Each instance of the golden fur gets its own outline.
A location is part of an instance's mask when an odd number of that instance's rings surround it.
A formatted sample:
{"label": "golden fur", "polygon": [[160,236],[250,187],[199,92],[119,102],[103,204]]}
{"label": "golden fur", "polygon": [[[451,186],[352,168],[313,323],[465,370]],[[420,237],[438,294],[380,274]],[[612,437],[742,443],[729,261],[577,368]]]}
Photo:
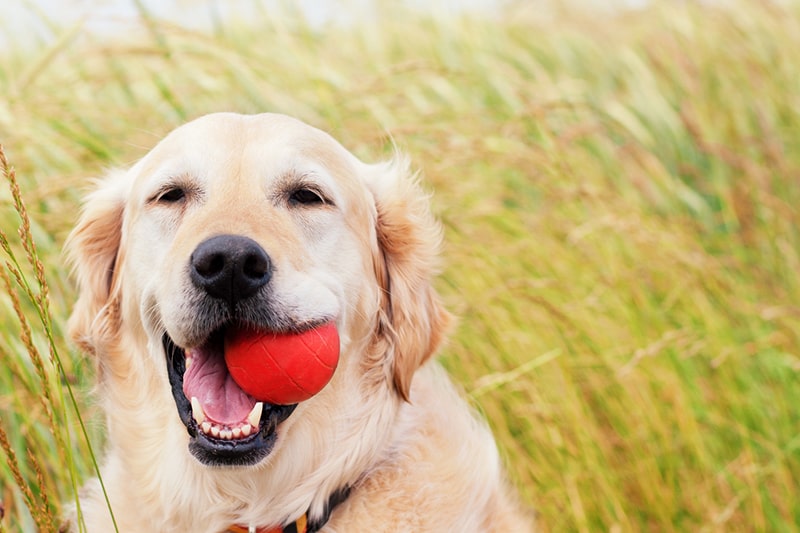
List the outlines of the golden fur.
{"label": "golden fur", "polygon": [[[88,198],[85,209],[66,246],[80,291],[70,324],[72,338],[97,361],[97,395],[107,418],[108,444],[101,472],[120,532],[221,532],[233,524],[277,526],[308,512],[310,518],[321,515],[331,493],[343,487],[353,487],[348,498],[334,509],[322,532],[523,532],[533,528],[506,485],[494,441],[436,363],[429,360],[443,338],[450,319],[432,285],[441,231],[429,213],[428,202],[401,159],[377,165],[363,164],[323,132],[283,115],[213,114],[176,129],[130,170],[111,172]],[[250,466],[206,465],[189,453],[187,429],[179,419],[165,368],[164,334],[184,348],[202,341],[203,325],[193,323],[192,287],[185,270],[191,254],[202,240],[222,233],[248,236],[266,250],[275,266],[270,303],[286,322],[299,323],[324,315],[334,317],[341,339],[341,360],[332,380],[320,393],[304,402],[277,427],[275,444],[264,459]],[[98,481],[90,480],[83,490],[80,508],[89,533],[114,531]],[[298,207],[286,201],[287,190],[309,182],[326,196],[323,204]],[[158,196],[173,183],[186,195],[178,202],[161,201]],[[75,514],[68,521],[77,532]]]}

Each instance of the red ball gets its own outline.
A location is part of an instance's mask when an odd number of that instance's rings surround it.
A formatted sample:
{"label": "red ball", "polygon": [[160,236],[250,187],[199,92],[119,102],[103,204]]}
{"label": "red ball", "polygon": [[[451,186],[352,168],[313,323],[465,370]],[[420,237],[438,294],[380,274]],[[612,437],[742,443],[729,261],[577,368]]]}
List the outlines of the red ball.
{"label": "red ball", "polygon": [[320,391],[330,380],[337,366],[339,354],[339,338],[337,329],[332,322],[300,333],[279,333],[249,330],[233,330],[225,336],[225,360],[230,374],[239,387],[257,400],[279,405],[288,405],[309,399]]}

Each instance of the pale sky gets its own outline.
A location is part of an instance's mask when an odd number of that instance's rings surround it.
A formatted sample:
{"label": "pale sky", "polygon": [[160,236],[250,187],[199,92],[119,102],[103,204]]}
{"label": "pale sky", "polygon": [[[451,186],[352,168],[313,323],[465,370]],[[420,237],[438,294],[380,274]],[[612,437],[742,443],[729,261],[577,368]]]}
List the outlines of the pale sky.
{"label": "pale sky", "polygon": [[[43,20],[49,20],[62,30],[78,24],[96,33],[114,35],[125,31],[137,17],[137,9],[134,0],[0,0],[0,46],[26,47],[38,43],[56,41],[57,35]],[[238,15],[245,20],[255,4],[266,10],[274,10],[283,2],[276,0],[178,0],[170,2],[161,0],[140,0],[149,12],[159,17],[170,19],[190,28],[210,28],[215,17],[226,18]],[[295,0],[294,4],[299,6],[313,26],[329,22],[349,22],[369,14],[373,0]],[[467,11],[492,12],[505,0],[394,0],[399,4],[411,6],[428,11],[445,14]]]}
{"label": "pale sky", "polygon": [[[60,32],[48,27],[47,20],[61,31],[78,25],[98,34],[118,35],[130,29],[133,21],[137,19],[136,0],[0,0],[0,49],[10,46],[18,49],[56,41]],[[368,18],[375,0],[138,0],[152,15],[177,22],[186,27],[198,29],[211,28],[215,18],[227,19],[238,16],[246,21],[258,5],[261,11],[275,11],[279,5],[292,4],[299,7],[313,26],[331,22],[350,23],[361,18]],[[548,5],[559,4],[557,0],[379,0],[384,3],[406,6],[444,16],[467,11],[490,14],[497,11],[499,6],[511,3],[535,10]],[[570,0],[573,6],[585,5],[589,8],[617,9],[641,8],[651,0]],[[710,2],[726,0],[700,0]]]}

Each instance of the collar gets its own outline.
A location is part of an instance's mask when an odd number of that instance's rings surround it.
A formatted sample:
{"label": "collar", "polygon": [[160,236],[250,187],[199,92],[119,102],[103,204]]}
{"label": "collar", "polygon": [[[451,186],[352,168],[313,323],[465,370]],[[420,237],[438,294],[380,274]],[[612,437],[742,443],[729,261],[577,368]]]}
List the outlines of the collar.
{"label": "collar", "polygon": [[286,525],[272,528],[262,528],[248,527],[237,525],[233,525],[228,528],[225,533],[310,533],[307,527],[307,516],[305,513],[296,521]]}
{"label": "collar", "polygon": [[347,499],[351,490],[351,486],[347,486],[334,492],[330,497],[324,509],[323,515],[318,520],[309,520],[307,512],[295,521],[282,526],[262,528],[252,526],[232,525],[227,528],[224,533],[316,533],[327,523],[334,508]]}

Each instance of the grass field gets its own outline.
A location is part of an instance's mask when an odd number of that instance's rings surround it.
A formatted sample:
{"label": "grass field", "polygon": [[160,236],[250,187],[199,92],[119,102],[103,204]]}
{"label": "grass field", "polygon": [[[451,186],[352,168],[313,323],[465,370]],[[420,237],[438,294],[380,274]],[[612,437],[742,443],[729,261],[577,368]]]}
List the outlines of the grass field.
{"label": "grass field", "polygon": [[90,177],[137,159],[172,127],[204,113],[218,110],[286,112],[327,130],[365,160],[381,159],[397,144],[422,172],[446,231],[444,270],[438,286],[461,322],[440,357],[489,421],[525,503],[536,508],[542,531],[798,531],[800,514],[800,8],[741,1],[728,8],[674,2],[615,14],[567,8],[513,10],[499,16],[432,19],[384,4],[372,26],[309,28],[295,14],[226,22],[207,33],[188,31],[146,16],[142,35],[99,38],[52,22],[56,43],[32,49],[0,50],[0,138],[8,163],[0,199],[4,290],[0,292],[0,500],[5,510],[1,531],[53,530],[60,509],[94,470],[88,439],[97,455],[103,448],[102,420],[91,401],[92,365],[65,340],[65,324],[74,295],[60,252]]}

